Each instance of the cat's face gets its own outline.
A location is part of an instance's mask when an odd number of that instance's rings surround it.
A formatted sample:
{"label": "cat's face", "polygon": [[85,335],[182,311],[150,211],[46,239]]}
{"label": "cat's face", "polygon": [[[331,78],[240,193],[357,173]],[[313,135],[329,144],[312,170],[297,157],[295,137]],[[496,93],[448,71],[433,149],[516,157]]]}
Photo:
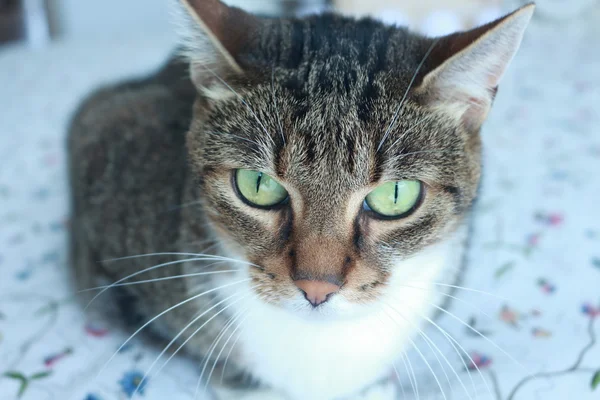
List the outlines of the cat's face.
{"label": "cat's face", "polygon": [[[252,112],[234,96],[220,102],[190,134],[190,149],[202,164],[203,183],[201,190],[207,201],[206,212],[228,248],[264,269],[251,268],[251,276],[272,303],[307,304],[293,280],[311,279],[326,281],[342,287],[334,297],[354,303],[368,303],[376,300],[386,286],[393,270],[402,267],[402,262],[448,235],[465,215],[474,196],[479,178],[479,137],[468,133],[442,115],[432,115],[431,111],[412,101],[406,103],[399,118],[403,122],[393,127],[383,144],[383,136],[397,108],[397,97],[392,93],[381,93],[372,99],[372,112],[364,119],[357,114],[364,97],[342,96],[336,93],[311,95],[315,102],[300,105],[288,88],[268,81],[239,92],[251,106]],[[379,214],[364,200],[374,190],[383,190],[394,196],[397,189],[383,184],[410,181],[399,188],[398,197],[407,196],[405,210],[398,218]],[[240,170],[261,171],[283,188],[271,201],[268,189],[260,187],[268,177],[236,172]],[[252,192],[257,185],[260,204],[251,203],[242,192],[249,182]],[[266,200],[277,203],[269,208],[258,207]],[[388,204],[381,204],[384,213]]]}
{"label": "cat's face", "polygon": [[[418,263],[410,262],[450,237],[465,217],[476,194],[480,173],[480,127],[490,106],[503,68],[497,68],[497,60],[508,62],[516,49],[521,33],[507,49],[486,49],[495,35],[508,36],[516,30],[505,27],[519,21],[519,15],[474,32],[433,41],[370,21],[357,22],[340,17],[324,16],[300,20],[262,21],[221,5],[226,11],[227,19],[203,21],[229,53],[215,53],[213,60],[192,63],[192,75],[201,92],[188,138],[190,160],[198,177],[207,217],[227,251],[255,265],[248,269],[254,291],[269,303],[300,312],[351,314],[379,300],[399,273],[406,284],[419,275]],[[463,71],[473,57],[493,58],[494,67],[482,66]],[[241,16],[246,19],[234,26],[247,30],[247,39],[243,39],[229,19]],[[190,2],[193,11],[203,19],[202,2]],[[231,27],[231,31],[223,37],[221,24]]]}

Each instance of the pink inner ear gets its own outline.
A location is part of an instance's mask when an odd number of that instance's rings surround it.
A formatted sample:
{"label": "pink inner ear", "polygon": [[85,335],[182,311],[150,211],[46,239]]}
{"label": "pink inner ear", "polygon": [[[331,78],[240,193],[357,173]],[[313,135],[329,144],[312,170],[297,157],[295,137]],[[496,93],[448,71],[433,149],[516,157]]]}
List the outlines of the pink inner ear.
{"label": "pink inner ear", "polygon": [[500,24],[512,15],[507,15],[496,20],[467,31],[454,33],[437,39],[438,42],[429,57],[428,63],[430,66],[429,71],[436,69],[453,56],[457,54],[473,44],[486,33],[494,29]]}
{"label": "pink inner ear", "polygon": [[482,107],[485,106],[485,101],[481,100],[483,99],[473,97],[469,97],[468,100],[469,103],[478,105]]}
{"label": "pink inner ear", "polygon": [[462,124],[470,131],[474,131],[479,129],[485,120],[489,111],[491,103],[491,99],[485,99],[470,97],[468,99],[469,107],[463,115],[461,119]]}

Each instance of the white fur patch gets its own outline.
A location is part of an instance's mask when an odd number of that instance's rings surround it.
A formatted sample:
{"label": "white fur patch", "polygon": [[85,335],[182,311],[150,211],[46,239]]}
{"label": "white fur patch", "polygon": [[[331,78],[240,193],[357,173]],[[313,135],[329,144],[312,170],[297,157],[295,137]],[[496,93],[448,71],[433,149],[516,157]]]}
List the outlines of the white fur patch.
{"label": "white fur patch", "polygon": [[[444,300],[442,293],[448,290],[433,283],[453,284],[457,275],[467,228],[461,227],[446,241],[429,247],[417,255],[396,265],[392,274],[387,291],[381,300],[357,317],[308,318],[300,313],[269,305],[255,298],[235,305],[236,311],[249,308],[252,312],[245,321],[237,348],[243,355],[244,367],[269,386],[281,391],[294,400],[326,400],[356,396],[365,388],[390,374],[403,352],[411,347],[410,341],[424,321],[423,316],[431,317],[435,310],[431,303],[440,306]],[[365,307],[349,304],[340,293],[325,304],[328,313],[342,315],[352,308]],[[227,296],[241,288],[225,288],[223,295]],[[230,279],[243,279],[249,273],[245,271]],[[299,294],[298,301],[306,302]]]}

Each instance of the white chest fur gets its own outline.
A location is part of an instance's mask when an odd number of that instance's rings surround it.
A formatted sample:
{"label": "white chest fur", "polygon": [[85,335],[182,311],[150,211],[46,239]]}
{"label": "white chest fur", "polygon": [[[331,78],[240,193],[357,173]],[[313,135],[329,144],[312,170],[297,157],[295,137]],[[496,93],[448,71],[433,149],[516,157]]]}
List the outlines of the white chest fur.
{"label": "white chest fur", "polygon": [[454,283],[462,255],[462,242],[466,236],[466,228],[461,228],[449,239],[396,266],[386,294],[370,312],[358,318],[334,321],[315,321],[298,316],[288,311],[267,305],[255,298],[235,307],[253,311],[245,321],[238,344],[246,368],[265,383],[283,392],[292,400],[327,400],[350,397],[392,372],[394,363],[399,366],[401,354],[411,346],[411,341],[425,321],[423,317],[430,317],[435,310],[432,304],[439,305],[443,302],[446,289],[438,283]]}

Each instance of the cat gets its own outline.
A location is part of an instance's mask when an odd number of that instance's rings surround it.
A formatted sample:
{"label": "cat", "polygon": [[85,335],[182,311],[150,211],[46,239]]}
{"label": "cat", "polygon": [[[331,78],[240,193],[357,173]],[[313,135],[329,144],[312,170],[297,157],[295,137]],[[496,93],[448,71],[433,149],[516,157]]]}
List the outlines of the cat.
{"label": "cat", "polygon": [[[418,331],[442,309],[451,290],[461,276],[471,209],[479,187],[481,167],[480,131],[493,102],[500,79],[517,50],[534,8],[531,4],[480,28],[432,39],[367,18],[359,20],[329,13],[298,18],[262,18],[214,0],[182,0],[179,9],[182,31],[182,53],[151,77],[110,86],[92,95],[78,108],[69,130],[68,143],[72,197],[71,262],[80,287],[91,288],[103,277],[124,294],[126,314],[141,317],[138,332],[150,325],[152,331],[201,360],[201,379],[212,383],[219,375],[232,388],[244,374],[269,393],[280,393],[284,398],[325,400],[357,397],[386,380]],[[93,297],[105,296],[106,287]]]}

